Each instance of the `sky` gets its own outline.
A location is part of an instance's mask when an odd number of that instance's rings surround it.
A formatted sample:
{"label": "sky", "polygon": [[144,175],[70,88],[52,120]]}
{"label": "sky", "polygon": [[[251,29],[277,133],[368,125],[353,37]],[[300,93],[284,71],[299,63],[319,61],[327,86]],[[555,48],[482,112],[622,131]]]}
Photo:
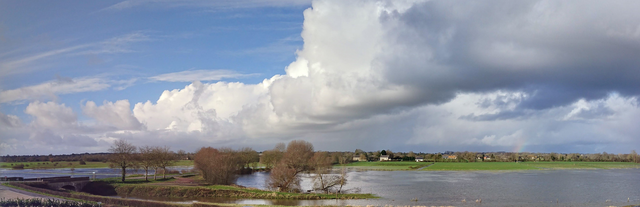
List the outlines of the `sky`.
{"label": "sky", "polygon": [[393,0],[295,0],[175,1],[153,0],[81,1],[33,1],[1,0],[0,5],[0,154],[19,155],[106,152],[115,140],[123,139],[138,146],[168,146],[173,150],[194,151],[202,147],[251,147],[259,151],[273,148],[276,143],[303,140],[311,142],[318,151],[381,150],[427,152],[460,151],[554,152],[569,153],[627,153],[640,147],[640,57],[640,1],[525,0],[521,1]]}

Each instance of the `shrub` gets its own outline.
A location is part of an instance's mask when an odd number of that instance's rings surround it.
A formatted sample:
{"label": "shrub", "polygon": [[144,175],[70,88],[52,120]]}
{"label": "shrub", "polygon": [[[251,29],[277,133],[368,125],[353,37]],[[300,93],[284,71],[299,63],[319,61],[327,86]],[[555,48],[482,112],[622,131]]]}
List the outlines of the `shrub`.
{"label": "shrub", "polygon": [[86,162],[82,160],[78,162],[80,163],[78,164],[82,165],[86,165]]}
{"label": "shrub", "polygon": [[24,169],[25,166],[23,164],[19,164],[18,165],[14,165],[13,164],[12,169]]}

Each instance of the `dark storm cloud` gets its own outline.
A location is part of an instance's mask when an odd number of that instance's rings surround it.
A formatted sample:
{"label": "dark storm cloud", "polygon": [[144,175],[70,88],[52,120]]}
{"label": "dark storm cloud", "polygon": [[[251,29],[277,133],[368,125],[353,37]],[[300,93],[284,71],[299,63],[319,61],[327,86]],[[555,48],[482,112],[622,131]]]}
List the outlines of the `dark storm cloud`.
{"label": "dark storm cloud", "polygon": [[614,4],[600,1],[479,1],[471,2],[449,1],[429,1],[415,4],[405,12],[392,11],[382,15],[380,20],[391,28],[386,34],[396,42],[387,46],[387,52],[380,56],[384,63],[389,80],[395,83],[412,86],[424,94],[421,101],[428,103],[441,103],[450,100],[454,94],[461,92],[485,92],[497,90],[523,90],[533,95],[520,105],[525,109],[543,109],[566,105],[582,98],[589,100],[600,99],[612,92],[617,92],[624,96],[635,96],[640,94],[640,29],[640,14],[633,8],[640,8],[640,1],[618,1]]}

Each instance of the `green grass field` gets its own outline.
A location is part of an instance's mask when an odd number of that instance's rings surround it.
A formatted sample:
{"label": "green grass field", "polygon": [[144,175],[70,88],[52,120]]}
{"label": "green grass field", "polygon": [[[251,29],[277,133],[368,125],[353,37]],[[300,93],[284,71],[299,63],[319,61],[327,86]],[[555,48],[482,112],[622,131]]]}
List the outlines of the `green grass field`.
{"label": "green grass field", "polygon": [[[367,170],[393,171],[400,170],[414,170],[429,164],[424,162],[420,163],[411,161],[407,161],[397,162],[355,162],[344,165],[345,167],[350,168],[360,169]],[[335,165],[336,169],[342,167],[342,165]]]}
{"label": "green grass field", "polygon": [[541,169],[612,169],[633,168],[640,168],[640,164],[635,163],[623,162],[526,162],[520,164],[523,164]]}
{"label": "green grass field", "polygon": [[[7,168],[11,169],[13,166],[23,164],[25,169],[43,169],[66,168],[108,168],[110,163],[98,162],[86,162],[86,165],[80,165],[78,161],[72,162],[62,161],[60,162],[53,162],[55,163],[47,162],[0,162],[0,168]],[[194,161],[190,160],[181,160],[176,162],[173,166],[192,166]]]}
{"label": "green grass field", "polygon": [[423,169],[426,171],[466,171],[489,170],[534,170],[557,169],[609,169],[632,168],[640,168],[640,164],[616,162],[522,162],[518,163],[512,162],[475,162],[471,163],[440,162]]}

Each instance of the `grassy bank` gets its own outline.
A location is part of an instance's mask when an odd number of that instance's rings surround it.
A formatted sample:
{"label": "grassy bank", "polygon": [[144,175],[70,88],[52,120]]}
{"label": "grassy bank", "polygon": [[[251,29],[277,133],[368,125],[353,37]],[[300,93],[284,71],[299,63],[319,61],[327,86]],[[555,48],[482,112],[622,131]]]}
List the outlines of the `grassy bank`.
{"label": "grassy bank", "polygon": [[[179,198],[212,197],[246,198],[259,199],[286,199],[307,200],[330,199],[359,199],[378,198],[371,194],[327,194],[305,193],[290,193],[269,191],[238,186],[220,185],[206,185],[200,176],[181,177],[146,181],[142,179],[135,179],[127,180],[123,183],[118,179],[114,178],[100,179],[99,182],[94,182],[97,191],[112,192],[119,196],[132,197],[156,197]],[[100,194],[104,196],[110,194]]]}
{"label": "grassy bank", "polygon": [[478,162],[468,163],[442,162],[438,162],[422,170],[428,171],[465,171],[488,170],[534,170],[557,169],[612,169],[635,168],[640,168],[640,164],[623,162],[522,162],[518,163],[512,162]]}
{"label": "grassy bank", "polygon": [[[389,162],[355,162],[344,165],[345,167],[355,169],[369,170],[390,171],[394,171],[413,170],[429,165],[430,163],[421,162],[405,161],[391,161]],[[334,167],[342,167],[343,165],[337,165]]]}
{"label": "grassy bank", "polygon": [[[66,161],[62,161],[58,162],[0,162],[0,168],[7,168],[11,169],[13,166],[22,165],[24,166],[23,169],[45,169],[66,168],[109,168],[109,162],[88,162],[87,161],[85,165],[81,165],[79,161],[68,162]],[[194,165],[192,160],[181,160],[176,162],[173,166],[192,166]]]}
{"label": "grassy bank", "polygon": [[204,186],[182,186],[160,185],[138,184],[113,184],[115,190],[119,196],[134,197],[156,197],[179,198],[214,197],[242,198],[261,199],[286,199],[307,200],[330,199],[357,199],[378,198],[371,194],[318,194],[312,193],[308,194],[277,192],[233,186],[218,185]]}

